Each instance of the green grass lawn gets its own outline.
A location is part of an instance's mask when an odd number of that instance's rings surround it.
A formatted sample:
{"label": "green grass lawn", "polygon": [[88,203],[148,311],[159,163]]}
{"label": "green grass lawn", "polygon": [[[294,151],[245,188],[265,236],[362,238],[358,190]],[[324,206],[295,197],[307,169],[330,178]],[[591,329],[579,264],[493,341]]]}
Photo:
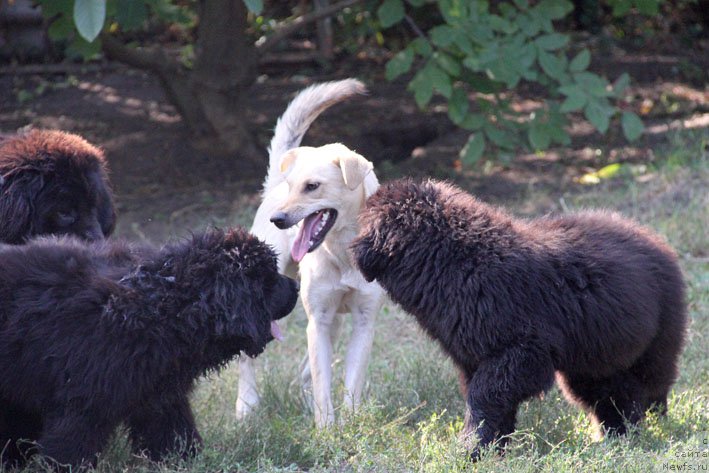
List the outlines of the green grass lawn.
{"label": "green grass lawn", "polygon": [[[520,406],[517,430],[503,459],[489,453],[475,465],[466,464],[465,448],[458,439],[465,407],[458,391],[456,372],[434,343],[423,334],[412,318],[388,302],[379,316],[363,408],[351,417],[339,416],[341,422],[331,429],[317,431],[299,383],[299,365],[305,353],[306,318],[300,306],[285,322],[285,342],[271,344],[260,360],[258,373],[263,400],[258,412],[247,422],[237,422],[234,414],[238,377],[236,363],[200,382],[192,401],[205,442],[204,452],[188,463],[176,461],[159,465],[131,456],[124,434],[119,434],[99,463],[99,471],[173,471],[196,472],[276,471],[463,471],[526,472],[547,471],[594,472],[707,471],[709,467],[709,280],[709,249],[706,233],[709,222],[709,131],[676,134],[667,148],[656,150],[657,162],[642,172],[631,168],[602,183],[551,197],[563,208],[612,207],[662,233],[678,251],[688,284],[690,323],[688,341],[681,363],[681,375],[670,396],[668,416],[647,418],[631,436],[594,441],[592,426],[585,414],[567,403],[555,387],[541,399],[533,399]],[[348,333],[347,324],[334,363],[336,399],[342,400],[343,355]]]}

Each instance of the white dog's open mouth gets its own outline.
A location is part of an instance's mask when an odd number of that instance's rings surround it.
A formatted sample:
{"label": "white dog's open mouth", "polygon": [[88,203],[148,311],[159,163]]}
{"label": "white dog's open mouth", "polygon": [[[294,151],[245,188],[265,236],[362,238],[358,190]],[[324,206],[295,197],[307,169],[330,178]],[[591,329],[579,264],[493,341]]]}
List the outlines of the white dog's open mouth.
{"label": "white dog's open mouth", "polygon": [[332,227],[337,217],[337,211],[333,209],[323,209],[308,215],[303,221],[301,228],[291,249],[291,256],[295,262],[300,262],[307,253],[317,248],[324,240],[328,232]]}

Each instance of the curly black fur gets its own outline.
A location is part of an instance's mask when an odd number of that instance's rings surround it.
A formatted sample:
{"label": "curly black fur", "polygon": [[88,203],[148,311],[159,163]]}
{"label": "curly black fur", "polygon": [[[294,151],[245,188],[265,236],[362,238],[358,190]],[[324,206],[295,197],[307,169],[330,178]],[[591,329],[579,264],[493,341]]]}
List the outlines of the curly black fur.
{"label": "curly black fur", "polygon": [[111,234],[115,224],[115,211],[103,153],[79,136],[57,131],[34,130],[0,142],[0,242],[17,244],[32,236],[53,234],[57,235],[72,234],[88,240],[99,240]]}
{"label": "curly black fur", "polygon": [[686,324],[685,285],[674,252],[656,235],[614,213],[599,211],[521,221],[478,200],[456,187],[433,181],[398,180],[384,185],[370,198],[360,219],[361,231],[352,246],[356,263],[368,280],[376,279],[396,302],[413,315],[429,335],[438,341],[459,368],[469,410],[464,433],[476,432],[482,447],[496,441],[501,450],[506,436],[514,430],[517,407],[523,401],[550,388],[556,375],[568,399],[583,406],[604,429],[624,434],[627,421],[635,424],[652,405],[665,412],[668,392],[677,375],[677,364],[684,342]]}
{"label": "curly black fur", "polygon": [[22,246],[0,245],[0,451],[4,450],[4,463],[20,463],[28,451],[17,445],[18,439],[37,441],[35,449],[61,464],[77,465],[93,462],[120,421],[127,424],[134,447],[155,459],[182,445],[189,454],[201,444],[188,401],[195,379],[207,371],[217,369],[242,351],[251,356],[259,355],[271,339],[271,322],[290,313],[297,299],[297,282],[278,274],[275,255],[269,247],[243,230],[235,229],[224,232],[215,229],[159,251],[110,242],[83,243],[72,237],[35,239]]}

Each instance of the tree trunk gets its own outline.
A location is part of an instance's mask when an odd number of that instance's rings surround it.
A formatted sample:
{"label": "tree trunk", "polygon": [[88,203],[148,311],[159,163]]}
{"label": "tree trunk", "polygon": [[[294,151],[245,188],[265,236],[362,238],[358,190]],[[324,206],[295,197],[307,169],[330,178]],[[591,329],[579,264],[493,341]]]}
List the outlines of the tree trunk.
{"label": "tree trunk", "polygon": [[157,76],[169,100],[177,109],[193,136],[197,147],[215,154],[225,154],[239,161],[241,167],[247,172],[263,169],[265,149],[258,145],[246,121],[245,99],[258,74],[258,57],[271,49],[281,40],[309,24],[362,1],[358,0],[343,0],[336,4],[330,5],[279,26],[273,34],[258,46],[254,45],[247,36],[247,10],[243,0],[200,0],[194,68],[188,69],[158,47],[138,49],[129,47],[108,33],[102,33],[102,46],[105,53],[111,58],[137,68],[151,72]]}
{"label": "tree trunk", "polygon": [[200,21],[198,26],[194,68],[191,72],[189,80],[192,94],[199,105],[207,122],[220,142],[220,147],[226,151],[249,158],[262,157],[265,152],[257,147],[255,140],[246,123],[244,99],[257,76],[258,65],[255,47],[246,35],[247,26],[247,10],[242,0],[201,0],[200,5]]}

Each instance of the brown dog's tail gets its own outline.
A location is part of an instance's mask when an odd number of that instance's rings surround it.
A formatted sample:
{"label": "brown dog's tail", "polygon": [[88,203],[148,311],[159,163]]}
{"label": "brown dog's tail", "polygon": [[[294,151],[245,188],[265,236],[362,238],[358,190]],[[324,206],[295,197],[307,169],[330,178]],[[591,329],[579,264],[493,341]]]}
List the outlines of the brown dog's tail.
{"label": "brown dog's tail", "polygon": [[303,90],[291,101],[286,110],[277,122],[269,149],[269,166],[268,173],[264,186],[264,190],[268,190],[281,182],[283,178],[280,168],[280,160],[283,154],[289,150],[298,146],[313,121],[324,111],[333,105],[357,94],[365,94],[367,90],[363,83],[355,79],[347,79],[338,81],[328,82],[313,85]]}

